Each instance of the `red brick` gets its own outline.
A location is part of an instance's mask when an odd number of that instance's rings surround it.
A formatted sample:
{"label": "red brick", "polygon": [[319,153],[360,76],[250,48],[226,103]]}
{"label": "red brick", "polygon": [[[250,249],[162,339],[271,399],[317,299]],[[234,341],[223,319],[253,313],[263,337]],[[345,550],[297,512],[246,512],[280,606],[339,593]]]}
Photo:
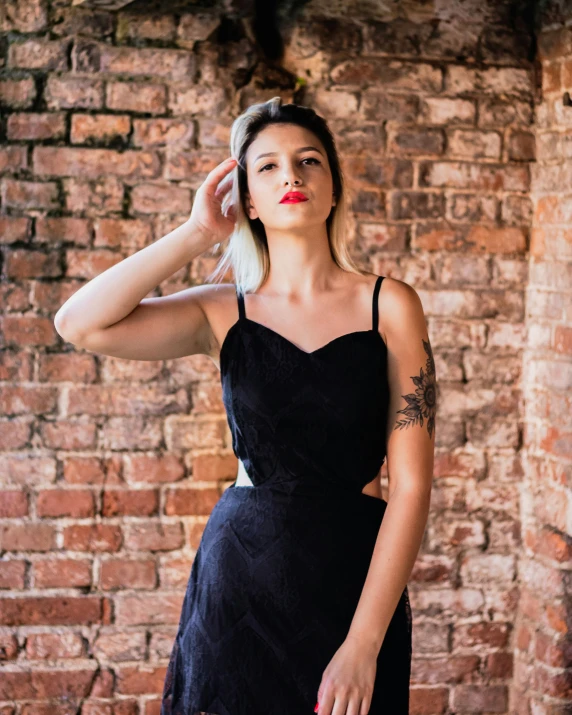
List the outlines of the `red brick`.
{"label": "red brick", "polygon": [[131,128],[131,118],[127,115],[104,115],[74,114],[72,117],[70,138],[72,143],[105,142],[120,139],[126,142]]}
{"label": "red brick", "polygon": [[26,217],[6,216],[0,216],[0,244],[3,243],[9,244],[18,241],[28,241],[30,237],[31,233],[32,222],[30,218]]}
{"label": "red brick", "polygon": [[56,209],[59,205],[59,192],[56,182],[40,182],[24,181],[6,178],[2,180],[2,193],[3,203],[8,207],[16,209]]}
{"label": "red brick", "polygon": [[49,41],[38,38],[28,39],[28,40],[12,42],[8,49],[8,67],[13,68],[40,69],[51,71],[66,71],[68,67],[67,55],[71,40],[61,40]]}
{"label": "red brick", "polygon": [[0,455],[0,474],[4,475],[8,481],[14,484],[21,484],[30,485],[42,483],[51,483],[55,481],[56,475],[56,463],[54,457],[35,457],[28,454],[17,454],[13,455]]}
{"label": "red brick", "polygon": [[10,145],[8,146],[0,147],[0,173],[14,173],[28,168],[27,147],[20,145]]}
{"label": "red brick", "polygon": [[164,48],[115,47],[108,44],[100,43],[82,39],[75,43],[72,53],[72,59],[74,71],[79,72],[92,72],[114,74],[127,74],[131,76],[144,75],[150,75],[167,79],[171,81],[185,81],[194,76],[196,58],[194,54],[186,50],[181,50]]}
{"label": "red brick", "polygon": [[15,349],[5,349],[0,352],[0,379],[4,381],[25,381],[32,380],[32,372],[31,353],[23,354]]}
{"label": "red brick", "polygon": [[207,488],[201,489],[185,488],[181,488],[171,489],[167,492],[165,502],[165,514],[169,516],[182,515],[209,515],[219,499],[221,494],[219,488]]}
{"label": "red brick", "polygon": [[225,92],[222,87],[215,87],[210,85],[192,84],[185,83],[181,86],[173,86],[169,93],[169,98],[168,107],[173,116],[194,116],[199,115],[207,117],[217,116],[225,113],[225,104],[229,103]]}
{"label": "red brick", "polygon": [[66,482],[72,484],[103,484],[104,482],[108,485],[114,484],[122,481],[120,476],[121,466],[121,458],[118,456],[113,456],[109,458],[68,456],[63,458],[63,477]]}
{"label": "red brick", "polygon": [[510,136],[508,142],[508,159],[518,161],[534,161],[536,157],[536,141],[534,133],[525,131],[513,131]]}
{"label": "red brick", "polygon": [[70,389],[68,397],[68,415],[76,414],[133,415],[172,414],[178,412],[185,412],[188,408],[188,397],[183,389],[174,392],[166,385],[146,385],[115,386],[111,387],[102,385],[92,386],[84,386],[74,389]]}
{"label": "red brick", "polygon": [[11,79],[9,78],[0,80],[0,102],[3,104],[13,108],[17,108],[21,109],[30,107],[33,103],[36,97],[36,87],[32,76],[19,79]]}
{"label": "red brick", "polygon": [[482,69],[477,69],[462,65],[448,64],[445,82],[445,89],[452,94],[467,92],[489,92],[497,94],[521,95],[525,96],[532,95],[534,88],[532,70],[526,68],[504,67],[486,67]]}
{"label": "red brick", "polygon": [[26,563],[24,560],[16,559],[0,561],[0,589],[19,590],[26,588]]}
{"label": "red brick", "polygon": [[95,512],[94,496],[92,491],[88,490],[73,489],[51,489],[41,491],[37,494],[36,505],[37,514],[41,517],[63,517],[84,518],[93,516]]}
{"label": "red brick", "polygon": [[112,266],[122,261],[124,257],[118,253],[101,249],[97,250],[90,249],[84,250],[77,250],[71,249],[66,252],[66,264],[67,266],[66,275],[76,278],[82,278],[91,279],[100,274]]}
{"label": "red brick", "polygon": [[174,558],[170,559],[162,559],[159,569],[159,582],[161,587],[172,588],[185,588],[187,584],[194,559],[189,559]]}
{"label": "red brick", "polygon": [[153,184],[144,184],[133,187],[131,196],[132,204],[131,208],[134,213],[159,213],[163,212],[168,213],[190,214],[192,206],[190,190],[186,188]]}
{"label": "red brick", "polygon": [[155,119],[134,119],[133,126],[133,145],[142,147],[153,146],[170,146],[174,145],[191,147],[195,139],[194,123],[180,119],[159,118]]}
{"label": "red brick", "polygon": [[139,249],[144,247],[153,241],[153,235],[152,228],[148,221],[143,219],[126,219],[102,218],[95,221],[95,233],[94,246],[114,248],[119,247],[134,249]]}
{"label": "red brick", "polygon": [[436,715],[446,713],[449,699],[449,691],[447,688],[437,687],[432,688],[424,687],[412,688],[410,694],[410,715]]}
{"label": "red brick", "polygon": [[109,109],[150,114],[163,114],[166,110],[167,91],[164,85],[142,82],[126,82],[112,81],[107,83],[106,90],[106,105]]}
{"label": "red brick", "polygon": [[22,0],[21,2],[15,3],[10,3],[8,12],[4,13],[2,19],[2,32],[14,31],[22,33],[36,32],[48,28],[48,7],[44,0]]}
{"label": "red brick", "polygon": [[104,148],[83,148],[36,146],[33,151],[34,172],[39,175],[76,176],[83,178],[97,178],[106,174],[113,174],[126,179],[138,179],[155,178],[159,176],[161,168],[159,158],[156,153],[145,151],[128,150],[121,152]]}
{"label": "red brick", "polygon": [[185,470],[180,460],[177,456],[168,454],[164,455],[130,454],[125,454],[125,478],[127,482],[131,484],[144,483],[171,483],[183,479],[185,475]]}
{"label": "red brick", "polygon": [[0,410],[5,415],[13,415],[29,413],[39,414],[43,414],[51,412],[55,410],[57,405],[57,390],[52,387],[39,387],[19,385],[0,385]]}
{"label": "red brick", "polygon": [[60,139],[64,137],[66,131],[65,114],[62,112],[46,113],[23,113],[14,113],[8,116],[7,125],[7,138],[12,141],[17,141],[28,140],[39,141],[47,139]]}
{"label": "red brick", "polygon": [[73,525],[65,527],[63,531],[64,548],[74,551],[107,552],[114,552],[119,550],[122,544],[122,538],[121,527],[116,525],[100,524],[94,524],[90,525]]}
{"label": "red brick", "polygon": [[497,132],[466,129],[452,129],[448,134],[448,155],[455,158],[459,158],[471,160],[476,160],[481,158],[492,159],[501,159],[501,135]]}
{"label": "red brick", "polygon": [[128,589],[154,589],[157,583],[156,566],[154,560],[108,560],[102,561],[100,569],[100,585],[103,590]]}
{"label": "red brick", "polygon": [[[5,633],[7,634],[0,634],[0,662],[8,660],[12,660],[16,658],[18,653],[18,642],[15,635]],[[0,709],[0,715],[4,715],[2,709]]]}
{"label": "red brick", "polygon": [[[85,698],[89,693],[96,672],[95,668],[88,670],[75,669],[58,669],[27,671],[15,671],[5,673],[0,681],[0,700],[10,700],[35,699],[40,700],[49,698],[74,699]],[[32,715],[32,711],[28,708],[27,712]],[[50,710],[50,715],[55,711]]]}
{"label": "red brick", "polygon": [[131,695],[154,694],[161,693],[166,673],[166,666],[153,667],[145,664],[136,667],[130,666],[126,666],[118,667],[116,672],[117,678],[117,693]]}
{"label": "red brick", "polygon": [[79,658],[85,655],[85,651],[81,634],[70,632],[62,633],[31,633],[27,636],[26,643],[26,657],[31,660],[43,660]]}
{"label": "red brick", "polygon": [[55,250],[45,253],[41,251],[25,249],[14,249],[7,255],[6,268],[6,273],[7,277],[16,280],[24,278],[42,277],[43,278],[54,278],[62,276],[61,260],[59,252]]}
{"label": "red brick", "polygon": [[92,422],[85,422],[69,420],[58,420],[43,423],[40,427],[39,431],[42,442],[45,447],[51,449],[59,449],[69,451],[87,449],[94,449],[97,445],[98,434],[97,429],[97,425]]}
{"label": "red brick", "polygon": [[520,191],[524,192],[530,190],[530,172],[527,165],[513,164],[479,164],[467,162],[437,162],[421,161],[419,167],[419,187],[440,187],[459,188],[486,191]]}
{"label": "red brick", "polygon": [[50,560],[36,561],[33,564],[33,577],[34,587],[39,589],[56,588],[78,588],[89,587],[92,582],[92,561],[73,559],[51,558]]}
{"label": "red brick", "polygon": [[195,481],[207,481],[230,480],[235,478],[237,474],[238,464],[236,457],[233,453],[223,454],[217,453],[213,454],[209,453],[201,453],[193,457],[192,468],[192,476]]}
{"label": "red brick", "polygon": [[0,518],[15,518],[28,515],[28,502],[26,493],[21,490],[4,490],[0,492]]}
{"label": "red brick", "polygon": [[21,420],[10,418],[0,422],[0,449],[5,450],[16,450],[28,447],[32,436],[33,425],[28,419],[24,418]]}
{"label": "red brick", "polygon": [[92,233],[92,225],[90,220],[82,218],[70,217],[38,217],[36,221],[35,232],[35,241],[40,242],[54,243],[59,242],[73,243],[82,246],[88,246]]}
{"label": "red brick", "polygon": [[152,523],[134,524],[130,524],[126,526],[126,530],[125,545],[127,549],[138,551],[169,551],[179,549],[184,545],[184,534],[181,522],[168,524]]}
{"label": "red brick", "polygon": [[343,84],[356,85],[361,87],[365,84],[379,83],[386,89],[401,89],[412,90],[416,92],[440,92],[443,87],[443,81],[442,70],[429,64],[399,61],[395,60],[372,58],[374,59],[350,59],[342,62],[332,68],[330,75],[335,84]]}
{"label": "red brick", "polygon": [[[58,340],[58,336],[51,318],[29,315],[24,316],[6,315],[3,319],[4,337],[7,345],[11,345],[15,347],[34,346],[50,346],[56,344]],[[43,404],[53,393],[51,388],[22,388],[14,388],[13,397],[27,401],[30,397],[35,402],[37,397]],[[3,391],[0,386],[0,396]],[[5,394],[11,394],[8,390]]]}
{"label": "red brick", "polygon": [[0,526],[0,549],[8,551],[51,551],[55,546],[55,537],[56,535],[54,527],[45,523],[37,523],[28,522],[19,524],[11,524]]}
{"label": "red brick", "polygon": [[114,176],[104,176],[95,180],[71,179],[63,179],[65,199],[65,209],[71,212],[83,213],[88,216],[95,216],[105,213],[122,211],[125,191],[123,184]]}
{"label": "red brick", "polygon": [[456,626],[454,633],[454,645],[457,645],[465,649],[486,646],[492,648],[500,648],[507,647],[510,629],[509,624],[497,622],[482,622]]}
{"label": "red brick", "polygon": [[167,592],[154,592],[150,593],[143,593],[117,594],[115,598],[116,616],[116,624],[120,626],[150,625],[167,624],[176,625],[179,620],[182,604],[184,597],[184,592],[175,593]]}
{"label": "red brick", "polygon": [[[119,42],[123,42],[126,39],[140,39],[161,40],[165,42],[174,41],[177,31],[177,24],[174,17],[168,14],[142,14],[126,12],[121,12],[117,14],[118,23],[116,37]],[[218,24],[218,20],[213,18],[216,24]]]}
{"label": "red brick", "polygon": [[428,156],[438,156],[444,153],[444,136],[441,129],[432,129],[421,127],[417,127],[407,128],[403,127],[391,132],[388,138],[388,152],[393,156],[413,157]]}
{"label": "red brick", "polygon": [[158,491],[153,489],[126,490],[124,489],[105,489],[103,493],[102,515],[107,517],[118,516],[150,516],[158,513],[159,498]]}
{"label": "red brick", "polygon": [[508,707],[507,688],[505,685],[458,685],[453,689],[451,701],[451,707],[456,710],[470,712],[505,713]]}
{"label": "red brick", "polygon": [[49,75],[45,86],[44,95],[47,108],[55,110],[66,109],[99,109],[103,108],[104,88],[103,80],[65,75]]}
{"label": "red brick", "polygon": [[41,382],[59,382],[92,383],[96,382],[97,376],[97,369],[95,356],[87,354],[69,353],[51,353],[38,355],[38,380]]}

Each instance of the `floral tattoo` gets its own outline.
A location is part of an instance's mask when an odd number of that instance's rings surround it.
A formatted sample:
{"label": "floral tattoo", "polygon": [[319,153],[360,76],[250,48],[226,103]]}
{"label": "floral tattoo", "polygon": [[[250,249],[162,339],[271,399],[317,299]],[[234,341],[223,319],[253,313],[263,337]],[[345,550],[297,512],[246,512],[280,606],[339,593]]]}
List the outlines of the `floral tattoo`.
{"label": "floral tattoo", "polygon": [[435,427],[435,419],[437,400],[437,391],[435,365],[431,347],[429,341],[422,340],[424,349],[427,355],[425,370],[421,367],[419,376],[411,376],[416,388],[416,392],[402,396],[408,402],[407,407],[397,412],[404,414],[407,419],[399,420],[396,424],[395,429],[401,429],[419,423],[422,428],[426,418],[428,434],[431,438]]}

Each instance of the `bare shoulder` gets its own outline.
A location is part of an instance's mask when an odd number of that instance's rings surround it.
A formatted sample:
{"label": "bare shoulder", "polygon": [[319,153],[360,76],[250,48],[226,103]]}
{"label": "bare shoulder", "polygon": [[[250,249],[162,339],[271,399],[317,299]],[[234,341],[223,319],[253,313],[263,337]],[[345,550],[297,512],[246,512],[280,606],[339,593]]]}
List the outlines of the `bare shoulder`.
{"label": "bare shoulder", "polygon": [[425,317],[421,300],[416,290],[406,282],[392,277],[384,277],[378,299],[379,303],[380,327],[387,336],[400,333],[406,329],[424,332],[426,328]]}
{"label": "bare shoulder", "polygon": [[202,284],[201,289],[201,306],[209,324],[209,341],[206,353],[218,366],[218,356],[227,331],[238,318],[238,308],[235,285],[231,283],[218,283],[214,284]]}

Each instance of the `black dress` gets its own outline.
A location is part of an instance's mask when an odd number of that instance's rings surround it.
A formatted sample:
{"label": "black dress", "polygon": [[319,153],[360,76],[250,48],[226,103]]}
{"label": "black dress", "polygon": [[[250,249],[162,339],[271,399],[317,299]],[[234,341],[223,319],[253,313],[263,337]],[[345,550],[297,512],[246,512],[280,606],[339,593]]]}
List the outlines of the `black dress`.
{"label": "black dress", "polygon": [[[226,335],[219,356],[223,399],[232,436],[233,452],[243,463],[254,486],[228,486],[209,516],[191,570],[164,686],[160,715],[312,715],[324,670],[347,635],[362,590],[387,501],[362,493],[362,489],[376,476],[386,457],[385,442],[389,389],[387,378],[387,348],[378,330],[378,295],[383,277],[378,277],[373,294],[372,329],[343,334],[312,352],[306,352],[275,331],[246,317],[243,295],[237,293],[239,316]],[[407,586],[396,608],[378,656],[376,678],[369,715],[408,715],[412,626]]]}

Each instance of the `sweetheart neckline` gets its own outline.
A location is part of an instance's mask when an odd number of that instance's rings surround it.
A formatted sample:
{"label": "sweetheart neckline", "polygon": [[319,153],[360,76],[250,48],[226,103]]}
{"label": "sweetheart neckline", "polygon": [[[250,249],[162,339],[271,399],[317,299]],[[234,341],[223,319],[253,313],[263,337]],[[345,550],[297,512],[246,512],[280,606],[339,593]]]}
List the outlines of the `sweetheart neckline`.
{"label": "sweetheart neckline", "polygon": [[307,357],[311,357],[345,338],[369,333],[380,340],[384,348],[387,348],[386,344],[378,330],[372,329],[353,331],[335,337],[323,345],[312,351],[307,351],[301,348],[283,335],[268,326],[246,317],[239,317],[231,326],[228,330],[222,343],[219,353],[219,362],[222,362],[222,356],[230,335],[239,325],[243,321],[251,324],[269,332],[288,344],[298,352]]}

